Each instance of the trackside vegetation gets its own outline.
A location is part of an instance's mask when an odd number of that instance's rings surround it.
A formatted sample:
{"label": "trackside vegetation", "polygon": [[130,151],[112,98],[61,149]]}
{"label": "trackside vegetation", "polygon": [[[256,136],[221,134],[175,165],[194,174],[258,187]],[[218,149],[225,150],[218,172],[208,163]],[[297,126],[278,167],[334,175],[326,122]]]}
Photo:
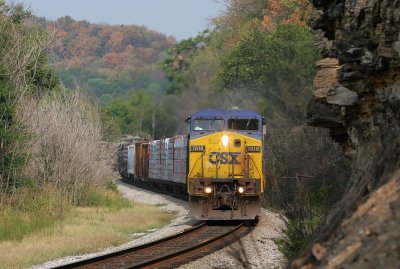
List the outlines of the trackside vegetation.
{"label": "trackside vegetation", "polygon": [[[156,207],[128,201],[114,191],[99,189],[86,196],[85,200],[80,202],[80,207],[70,207],[65,211],[55,215],[58,209],[66,207],[59,206],[51,200],[58,196],[54,195],[47,190],[39,191],[35,193],[30,192],[33,197],[25,198],[23,208],[18,209],[18,214],[11,212],[5,212],[0,222],[0,247],[8,251],[1,251],[1,263],[0,268],[25,268],[30,266],[66,256],[80,255],[100,250],[112,246],[118,246],[135,238],[159,228],[167,224],[172,220],[173,216]],[[40,193],[46,191],[46,194]],[[35,195],[38,199],[33,198]]]}
{"label": "trackside vegetation", "polygon": [[[105,142],[104,120],[98,103],[80,91],[66,88],[55,74],[49,63],[51,56],[48,52],[49,45],[58,40],[55,32],[49,32],[21,5],[7,5],[4,0],[0,0],[0,246],[1,268],[22,268],[67,255],[81,254],[109,246],[123,243],[133,238],[135,233],[142,232],[165,225],[171,220],[172,214],[163,213],[159,208],[133,203],[120,196],[112,182],[113,174],[111,161],[114,155],[114,144]],[[152,216],[149,221],[143,222],[144,217]]]}

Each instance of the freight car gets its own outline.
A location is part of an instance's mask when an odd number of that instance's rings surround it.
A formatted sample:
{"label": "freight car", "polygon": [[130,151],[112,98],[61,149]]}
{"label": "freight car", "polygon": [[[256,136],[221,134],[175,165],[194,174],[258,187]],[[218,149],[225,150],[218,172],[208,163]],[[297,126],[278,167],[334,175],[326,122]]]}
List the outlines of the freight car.
{"label": "freight car", "polygon": [[195,218],[203,220],[255,220],[258,216],[265,187],[265,179],[263,166],[264,118],[259,114],[251,110],[231,109],[205,109],[194,114],[187,119],[189,134],[149,142],[141,141],[136,141],[129,145],[122,146],[120,155],[122,160],[120,171],[124,179],[130,183],[151,187],[177,195],[188,195],[191,212]]}

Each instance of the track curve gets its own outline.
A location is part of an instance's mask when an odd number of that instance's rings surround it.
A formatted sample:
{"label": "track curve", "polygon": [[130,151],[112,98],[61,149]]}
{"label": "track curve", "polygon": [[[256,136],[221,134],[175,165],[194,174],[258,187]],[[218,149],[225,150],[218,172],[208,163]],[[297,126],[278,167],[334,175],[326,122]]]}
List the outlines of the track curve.
{"label": "track curve", "polygon": [[81,268],[89,269],[98,268],[174,268],[180,265],[184,264],[202,257],[226,246],[238,240],[243,236],[249,233],[253,228],[242,225],[244,223],[228,224],[208,224],[204,222],[181,233],[147,244],[131,248],[97,257],[58,267],[58,269]]}

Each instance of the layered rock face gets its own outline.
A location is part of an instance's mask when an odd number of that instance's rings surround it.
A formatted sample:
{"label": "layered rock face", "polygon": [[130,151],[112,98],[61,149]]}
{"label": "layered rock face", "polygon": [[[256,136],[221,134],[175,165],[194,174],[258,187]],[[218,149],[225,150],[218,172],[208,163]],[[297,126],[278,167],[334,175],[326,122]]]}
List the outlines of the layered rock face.
{"label": "layered rock face", "polygon": [[351,159],[353,171],[351,186],[338,208],[333,211],[318,240],[327,251],[326,255],[310,257],[303,260],[302,265],[312,262],[319,266],[329,268],[400,268],[400,175],[397,171],[400,167],[400,0],[313,0],[316,11],[312,25],[316,33],[317,44],[324,58],[317,63],[318,70],[314,81],[315,91],[313,99],[309,103],[307,114],[307,122],[313,126],[329,128],[331,136],[343,146],[346,156]]}

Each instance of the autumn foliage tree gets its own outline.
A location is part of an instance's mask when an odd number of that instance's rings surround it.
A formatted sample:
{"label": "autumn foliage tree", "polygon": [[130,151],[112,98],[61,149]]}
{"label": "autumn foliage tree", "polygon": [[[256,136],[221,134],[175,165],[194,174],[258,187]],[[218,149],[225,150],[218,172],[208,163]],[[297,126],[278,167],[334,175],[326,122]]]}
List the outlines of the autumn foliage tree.
{"label": "autumn foliage tree", "polygon": [[163,55],[163,51],[170,47],[175,41],[174,37],[169,37],[148,29],[143,26],[136,26],[96,24],[85,21],[76,21],[67,15],[55,21],[44,21],[37,18],[36,20],[44,24],[55,37],[51,44],[50,49],[56,71],[65,85],[71,88],[78,87],[90,94],[97,96],[101,102],[108,102],[114,98],[126,95],[131,89],[146,88],[151,88],[153,83],[163,85],[164,77],[158,66],[158,62]]}
{"label": "autumn foliage tree", "polygon": [[289,23],[298,25],[304,27],[306,27],[309,20],[312,9],[312,3],[308,0],[289,0],[285,1],[277,0],[268,0],[268,6],[265,10],[263,18],[263,26],[267,29],[271,31],[279,24],[287,24]]}

